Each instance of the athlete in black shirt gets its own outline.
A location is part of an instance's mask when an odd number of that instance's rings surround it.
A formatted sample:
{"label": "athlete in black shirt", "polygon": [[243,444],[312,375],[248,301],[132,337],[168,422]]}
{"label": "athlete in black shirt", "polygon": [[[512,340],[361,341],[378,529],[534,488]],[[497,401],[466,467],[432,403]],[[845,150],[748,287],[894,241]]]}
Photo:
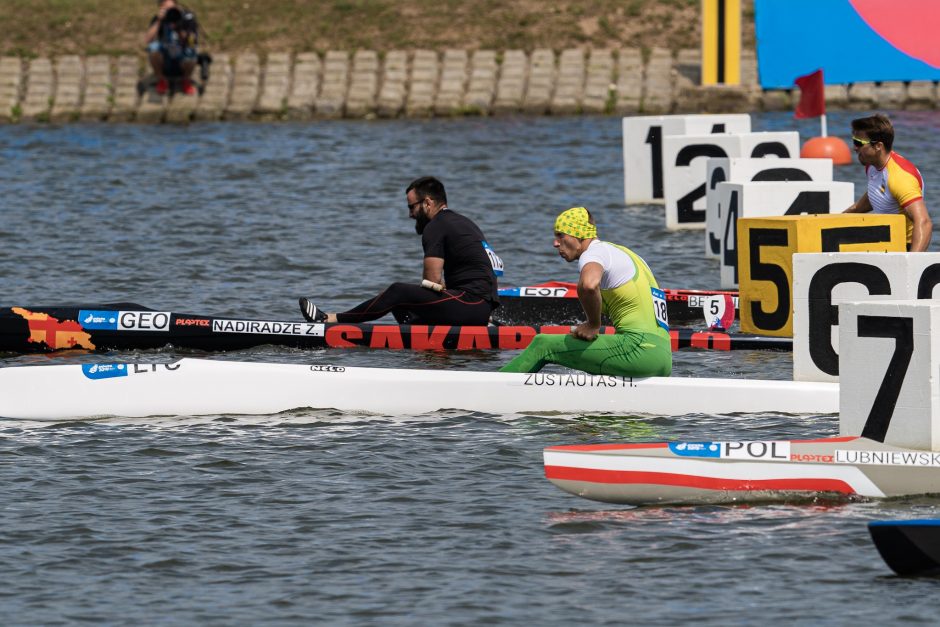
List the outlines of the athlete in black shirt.
{"label": "athlete in black shirt", "polygon": [[300,299],[301,312],[309,322],[364,322],[377,319],[390,312],[400,324],[486,325],[492,310],[499,305],[496,274],[502,274],[502,262],[486,242],[484,234],[473,221],[447,208],[447,199],[443,184],[434,177],[422,177],[412,182],[405,191],[410,217],[415,220],[416,232],[421,235],[424,252],[423,279],[421,285],[395,282],[377,296],[345,312],[327,314],[305,298]]}

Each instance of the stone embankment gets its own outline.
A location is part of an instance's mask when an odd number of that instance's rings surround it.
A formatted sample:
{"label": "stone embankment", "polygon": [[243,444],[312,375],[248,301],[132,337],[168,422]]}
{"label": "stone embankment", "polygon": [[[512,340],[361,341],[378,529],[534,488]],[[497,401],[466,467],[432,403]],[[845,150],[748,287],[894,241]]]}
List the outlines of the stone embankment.
{"label": "stone embankment", "polygon": [[[95,121],[184,122],[195,120],[301,120],[315,118],[376,118],[521,114],[540,115],[603,114],[629,115],[698,112],[744,112],[791,109],[799,92],[760,90],[754,51],[744,51],[742,59],[743,86],[699,87],[701,63],[699,50],[681,50],[676,56],[664,49],[653,49],[646,62],[638,49],[549,51],[494,50],[394,51],[381,54],[372,51],[283,54],[270,54],[264,59],[253,53],[215,54],[210,79],[202,96],[159,97],[153,90],[138,94],[138,81],[149,71],[143,57],[67,56],[26,60],[0,56],[0,122],[48,122]],[[938,85],[931,81],[836,84],[826,87],[827,106],[832,109],[932,109],[938,106]]]}

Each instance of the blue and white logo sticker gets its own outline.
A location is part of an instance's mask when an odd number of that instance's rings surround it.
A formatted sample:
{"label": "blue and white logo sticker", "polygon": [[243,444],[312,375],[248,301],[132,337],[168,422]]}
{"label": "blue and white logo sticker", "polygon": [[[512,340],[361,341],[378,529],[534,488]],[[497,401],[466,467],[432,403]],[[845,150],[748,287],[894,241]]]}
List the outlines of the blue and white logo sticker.
{"label": "blue and white logo sticker", "polygon": [[498,277],[503,276],[504,272],[504,264],[502,260],[495,252],[489,244],[485,240],[482,241],[482,245],[491,263],[494,274]]}
{"label": "blue and white logo sticker", "polygon": [[667,307],[666,296],[664,291],[660,289],[651,287],[651,292],[654,308],[654,313],[657,324],[662,328],[668,332],[669,330]]}
{"label": "blue and white logo sticker", "polygon": [[118,320],[119,312],[115,311],[101,310],[79,310],[78,321],[85,330],[116,330],[118,327]]}
{"label": "blue and white logo sticker", "polygon": [[123,377],[128,375],[128,369],[126,364],[82,364],[82,371],[86,378],[95,380],[119,377]]}
{"label": "blue and white logo sticker", "polygon": [[80,310],[78,320],[84,330],[161,331],[168,331],[171,317],[171,312],[137,311]]}
{"label": "blue and white logo sticker", "polygon": [[669,449],[673,454],[681,456],[695,457],[716,458],[720,457],[721,448],[720,443],[714,442],[676,442],[668,444]]}
{"label": "blue and white logo sticker", "polygon": [[573,285],[571,288],[564,286],[526,286],[522,287],[514,287],[498,288],[498,296],[523,297],[556,298],[577,298],[576,289]]}

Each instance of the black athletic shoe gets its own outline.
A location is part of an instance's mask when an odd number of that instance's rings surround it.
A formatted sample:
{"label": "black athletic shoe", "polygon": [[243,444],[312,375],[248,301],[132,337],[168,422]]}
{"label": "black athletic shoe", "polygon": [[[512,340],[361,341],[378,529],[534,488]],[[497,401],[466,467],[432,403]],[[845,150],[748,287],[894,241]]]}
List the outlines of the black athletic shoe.
{"label": "black athletic shoe", "polygon": [[327,314],[314,305],[306,298],[302,296],[299,300],[299,304],[303,317],[309,322],[325,322],[327,319]]}

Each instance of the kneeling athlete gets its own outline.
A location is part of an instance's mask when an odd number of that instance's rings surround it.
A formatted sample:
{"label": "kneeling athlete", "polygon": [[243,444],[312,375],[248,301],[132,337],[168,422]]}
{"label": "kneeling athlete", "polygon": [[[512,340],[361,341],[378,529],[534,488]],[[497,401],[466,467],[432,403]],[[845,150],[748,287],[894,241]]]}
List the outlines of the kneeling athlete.
{"label": "kneeling athlete", "polygon": [[[577,206],[561,213],[555,221],[553,245],[567,262],[578,260],[580,272],[578,287],[578,296],[587,320],[573,329],[570,335],[536,334],[528,348],[502,368],[501,372],[537,372],[550,362],[593,374],[643,377],[648,376],[670,376],[672,368],[671,340],[668,331],[665,296],[645,261],[628,248],[599,240],[593,218],[587,209]],[[599,335],[602,312],[609,316],[617,332],[611,335]]]}

